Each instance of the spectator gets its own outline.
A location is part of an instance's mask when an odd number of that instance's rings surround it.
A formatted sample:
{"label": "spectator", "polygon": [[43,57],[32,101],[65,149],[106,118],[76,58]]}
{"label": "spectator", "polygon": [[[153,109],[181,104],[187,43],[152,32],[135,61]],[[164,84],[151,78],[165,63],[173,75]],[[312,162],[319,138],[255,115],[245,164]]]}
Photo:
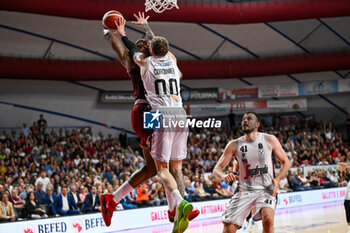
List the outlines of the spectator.
{"label": "spectator", "polygon": [[138,207],[143,207],[152,206],[152,203],[150,201],[149,194],[148,196],[149,190],[148,186],[145,182],[143,183],[137,187],[136,192],[137,196],[136,197],[136,203]]}
{"label": "spectator", "polygon": [[12,203],[9,200],[9,194],[6,190],[5,192],[3,192],[1,196],[0,207],[0,221],[15,221],[16,219]]}
{"label": "spectator", "polygon": [[46,213],[50,215],[52,214],[52,205],[54,201],[55,197],[53,193],[53,185],[48,185],[47,189],[46,190],[46,194],[44,198],[44,203],[46,207]]}
{"label": "spectator", "polygon": [[29,192],[30,191],[34,191],[33,188],[32,190],[30,185],[26,185],[24,191],[19,194],[20,197],[25,200],[26,198],[27,200],[27,195]]}
{"label": "spectator", "polygon": [[15,214],[16,219],[22,218],[26,217],[24,215],[24,210],[25,200],[18,195],[18,190],[19,189],[15,188],[12,190],[11,197],[11,202],[13,203],[13,207]]}
{"label": "spectator", "polygon": [[35,195],[35,197],[39,204],[44,204],[44,198],[46,194],[43,190],[43,183],[39,181],[36,186],[36,189],[34,193]]}
{"label": "spectator", "polygon": [[130,193],[126,195],[125,195],[123,199],[122,198],[120,202],[122,205],[124,210],[125,209],[132,209],[137,208],[137,206],[133,198],[132,199],[132,195]]}
{"label": "spectator", "polygon": [[292,181],[292,187],[293,191],[303,191],[306,189],[303,186],[303,185],[296,171],[293,172]]}
{"label": "spectator", "polygon": [[196,188],[191,185],[191,181],[188,179],[186,179],[185,182],[185,190],[186,192],[189,196],[188,201],[199,201],[202,199],[199,197],[200,193]]}
{"label": "spectator", "polygon": [[40,181],[42,184],[42,190],[46,190],[48,185],[51,184],[50,180],[47,176],[47,175],[46,171],[41,171],[40,175],[35,181],[35,186],[37,186]]}
{"label": "spectator", "polygon": [[79,214],[79,211],[77,206],[72,196],[68,194],[68,189],[66,186],[62,186],[61,193],[55,197],[55,199],[52,205],[52,212],[55,216],[66,215],[75,214]]}
{"label": "spectator", "polygon": [[109,184],[108,183],[107,187],[104,192],[105,194],[109,194],[107,193],[112,194],[113,192],[113,185]]}
{"label": "spectator", "polygon": [[322,157],[322,160],[317,164],[320,165],[328,165],[329,164],[325,157]]}
{"label": "spectator", "polygon": [[105,178],[107,178],[109,183],[111,184],[112,183],[113,173],[112,175],[110,166],[107,166],[106,170],[103,175],[103,178],[107,177]]}
{"label": "spectator", "polygon": [[210,181],[211,180],[205,180],[204,186],[203,187],[205,192],[209,193],[211,196],[211,198],[215,198],[214,199],[220,196],[215,192],[215,190]]}
{"label": "spectator", "polygon": [[40,208],[38,203],[35,199],[35,196],[33,192],[29,192],[26,200],[25,207],[25,208],[27,215],[28,218],[36,219],[43,218],[47,218],[48,216],[45,211],[44,209]]}
{"label": "spectator", "polygon": [[301,182],[302,186],[303,186],[304,190],[308,190],[312,189],[310,185],[310,180],[308,180],[305,176],[303,172],[301,172],[298,177],[298,178]]}
{"label": "spectator", "polygon": [[70,191],[69,193],[73,198],[78,207],[81,207],[82,203],[82,201],[81,201],[79,193],[77,192],[77,188],[76,184],[72,184],[70,187]]}
{"label": "spectator", "polygon": [[327,173],[325,171],[321,171],[320,174],[320,183],[323,187],[328,188],[337,187],[337,184],[333,183],[327,176]]}
{"label": "spectator", "polygon": [[40,114],[40,118],[37,122],[39,129],[41,135],[45,135],[45,131],[47,127],[47,122],[44,118],[43,114]]}
{"label": "spectator", "polygon": [[125,130],[126,129],[122,128],[120,133],[119,136],[119,143],[120,143],[122,148],[125,149],[127,148],[127,133],[126,135]]}
{"label": "spectator", "polygon": [[23,127],[22,127],[21,131],[25,137],[25,138],[29,138],[28,137],[31,132],[30,128],[26,126],[28,125],[25,123],[23,123]]}
{"label": "spectator", "polygon": [[203,190],[204,189],[200,186],[200,182],[198,181],[195,182],[195,187],[198,191],[199,193],[199,197],[203,198],[201,199],[204,200],[209,200],[211,195]]}
{"label": "spectator", "polygon": [[310,179],[310,183],[311,187],[315,188],[313,189],[319,189],[324,187],[320,186],[320,179],[316,174],[316,172],[312,172],[311,178]]}
{"label": "spectator", "polygon": [[233,130],[235,127],[235,113],[234,115],[233,110],[231,106],[230,113],[229,112],[228,117],[230,125],[230,130]]}
{"label": "spectator", "polygon": [[[280,180],[279,185],[279,193],[283,193],[290,192],[293,190],[289,187],[288,181],[288,179],[286,176],[284,179]],[[276,175],[277,177],[277,174]]]}
{"label": "spectator", "polygon": [[4,160],[1,158],[0,161],[0,175],[3,176],[7,173],[8,168],[7,167]]}
{"label": "spectator", "polygon": [[81,211],[84,213],[94,212],[101,211],[101,207],[100,198],[98,194],[97,193],[97,188],[96,186],[92,186],[91,191],[86,196],[82,206]]}
{"label": "spectator", "polygon": [[40,134],[40,130],[38,126],[37,122],[34,121],[32,127],[30,127],[31,132],[34,138],[37,138]]}
{"label": "spectator", "polygon": [[80,189],[79,197],[82,203],[83,201],[84,203],[85,198],[88,193],[88,188],[83,186],[81,186]]}
{"label": "spectator", "polygon": [[158,181],[157,181],[153,183],[151,187],[150,198],[151,201],[150,201],[152,205],[156,206],[165,205],[167,204],[167,201],[165,197],[163,188],[160,182]]}
{"label": "spectator", "polygon": [[223,188],[222,188],[221,184],[220,179],[215,177],[214,175],[212,178],[212,185],[215,191],[220,197],[225,198],[230,197],[231,195],[228,190],[227,190]]}
{"label": "spectator", "polygon": [[332,171],[332,175],[331,173],[329,180],[330,178],[330,181],[334,183],[335,185],[340,186],[339,183],[339,179],[337,174],[336,171]]}

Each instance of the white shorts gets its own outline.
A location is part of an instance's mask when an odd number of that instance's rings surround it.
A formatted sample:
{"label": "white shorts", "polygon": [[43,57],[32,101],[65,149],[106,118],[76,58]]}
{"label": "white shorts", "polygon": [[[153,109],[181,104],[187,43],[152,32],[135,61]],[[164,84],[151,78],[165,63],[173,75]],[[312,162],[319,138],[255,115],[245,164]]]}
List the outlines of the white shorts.
{"label": "white shorts", "polygon": [[[167,124],[168,128],[162,128],[154,130],[151,136],[151,146],[150,144],[151,155],[155,160],[163,162],[168,162],[171,160],[177,161],[184,160],[187,155],[187,146],[188,132],[188,128],[184,127],[175,127],[171,124]],[[166,116],[173,115],[173,116],[167,118],[167,122],[172,121],[186,120],[186,113],[182,108],[175,111],[170,109],[169,111],[163,110],[161,111],[162,117]]]}
{"label": "white shorts", "polygon": [[229,204],[228,208],[222,216],[222,222],[228,223],[236,225],[241,228],[245,219],[249,214],[252,208],[256,205],[256,211],[253,217],[253,221],[258,221],[262,219],[262,217],[260,213],[261,209],[267,207],[273,209],[275,212],[276,204],[276,198],[271,195],[271,194],[264,191],[257,191],[253,192],[243,192],[245,193],[236,192],[232,197]]}

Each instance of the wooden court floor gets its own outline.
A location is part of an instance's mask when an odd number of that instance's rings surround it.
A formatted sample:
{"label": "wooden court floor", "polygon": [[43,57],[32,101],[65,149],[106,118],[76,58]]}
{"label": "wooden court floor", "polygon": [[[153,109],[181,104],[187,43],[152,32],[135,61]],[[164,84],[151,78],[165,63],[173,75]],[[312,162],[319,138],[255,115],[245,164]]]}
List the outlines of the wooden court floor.
{"label": "wooden court floor", "polygon": [[[333,202],[328,204],[304,206],[305,207],[297,207],[286,209],[281,209],[276,211],[275,220],[275,233],[347,233],[347,224],[345,218],[345,214],[343,202]],[[186,231],[186,233],[222,233],[222,224],[219,218],[214,218],[212,219],[200,220],[191,222],[189,227]],[[118,231],[114,233],[170,233],[172,229],[172,224],[168,224],[151,228],[143,228],[124,231]],[[262,232],[261,221],[255,227],[251,233]],[[239,233],[244,232],[240,230]]]}

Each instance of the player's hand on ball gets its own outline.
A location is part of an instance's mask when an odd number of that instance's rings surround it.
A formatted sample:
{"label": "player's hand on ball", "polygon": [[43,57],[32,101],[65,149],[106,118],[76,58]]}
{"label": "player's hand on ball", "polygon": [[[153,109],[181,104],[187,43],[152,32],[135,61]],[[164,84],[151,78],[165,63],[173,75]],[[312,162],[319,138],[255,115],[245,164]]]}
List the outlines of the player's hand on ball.
{"label": "player's hand on ball", "polygon": [[126,20],[123,18],[122,18],[118,21],[120,22],[114,22],[116,27],[116,30],[120,37],[126,36],[125,30]]}
{"label": "player's hand on ball", "polygon": [[231,181],[235,182],[238,178],[238,176],[233,174],[234,173],[230,173],[224,177],[224,180],[227,182],[231,182]]}

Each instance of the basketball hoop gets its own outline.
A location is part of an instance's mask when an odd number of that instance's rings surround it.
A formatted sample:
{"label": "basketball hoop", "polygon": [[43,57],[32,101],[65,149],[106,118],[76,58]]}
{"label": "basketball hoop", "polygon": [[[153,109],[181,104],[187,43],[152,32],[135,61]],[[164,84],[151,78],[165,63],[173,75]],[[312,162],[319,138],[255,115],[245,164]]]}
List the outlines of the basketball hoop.
{"label": "basketball hoop", "polygon": [[177,4],[177,0],[146,0],[145,5],[145,10],[146,12],[150,10],[152,10],[156,12],[157,13],[161,13],[165,11],[165,10],[169,10],[175,7],[178,9],[179,9],[178,5]]}

